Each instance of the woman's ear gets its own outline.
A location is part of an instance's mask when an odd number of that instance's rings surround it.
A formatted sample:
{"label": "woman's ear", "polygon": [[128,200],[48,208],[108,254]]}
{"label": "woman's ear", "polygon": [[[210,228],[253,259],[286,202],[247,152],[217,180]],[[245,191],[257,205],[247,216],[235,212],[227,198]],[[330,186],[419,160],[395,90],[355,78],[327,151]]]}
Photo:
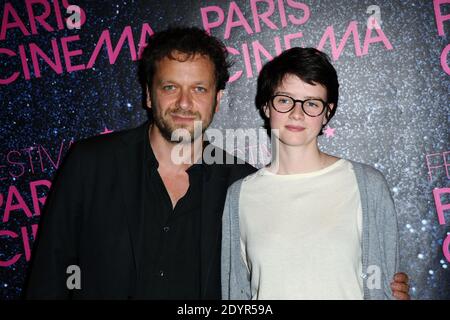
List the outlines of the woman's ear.
{"label": "woman's ear", "polygon": [[328,123],[329,119],[329,117],[331,113],[334,108],[334,104],[333,103],[329,103],[331,104],[328,104],[326,111],[325,117],[323,119],[323,125],[326,125]]}
{"label": "woman's ear", "polygon": [[263,107],[263,111],[264,113],[267,118],[270,118],[270,112],[268,104],[266,103]]}

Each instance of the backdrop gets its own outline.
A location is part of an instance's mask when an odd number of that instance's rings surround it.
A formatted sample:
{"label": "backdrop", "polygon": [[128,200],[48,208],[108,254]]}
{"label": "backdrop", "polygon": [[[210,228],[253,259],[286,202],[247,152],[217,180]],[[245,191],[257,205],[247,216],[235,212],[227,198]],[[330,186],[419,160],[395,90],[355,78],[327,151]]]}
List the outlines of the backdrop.
{"label": "backdrop", "polygon": [[[233,60],[232,75],[219,111],[210,127],[219,129],[225,137],[234,129],[260,129],[263,123],[253,103],[258,72],[263,64],[285,49],[294,46],[314,47],[329,53],[338,72],[341,86],[339,108],[319,142],[324,151],[342,157],[367,163],[381,170],[388,180],[398,213],[400,237],[401,269],[410,275],[413,297],[419,299],[450,299],[450,185],[449,110],[450,68],[449,64],[450,0],[248,0],[226,1],[222,0],[120,1],[15,0],[1,1],[0,59],[0,299],[16,299],[20,297],[41,212],[55,172],[73,141],[87,137],[138,126],[148,118],[141,105],[141,91],[137,78],[137,65],[140,53],[150,35],[171,25],[200,26],[225,42]],[[270,151],[263,139],[256,139],[243,146],[223,146],[259,168],[269,159]]]}

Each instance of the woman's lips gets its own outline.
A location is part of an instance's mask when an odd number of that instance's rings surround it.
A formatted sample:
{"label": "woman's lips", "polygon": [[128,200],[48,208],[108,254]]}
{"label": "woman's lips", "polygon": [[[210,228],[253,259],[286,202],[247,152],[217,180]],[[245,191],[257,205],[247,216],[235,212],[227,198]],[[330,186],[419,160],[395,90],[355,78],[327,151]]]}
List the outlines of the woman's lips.
{"label": "woman's lips", "polygon": [[293,132],[300,132],[304,130],[305,130],[305,128],[300,126],[286,125],[288,126],[285,126],[286,129]]}

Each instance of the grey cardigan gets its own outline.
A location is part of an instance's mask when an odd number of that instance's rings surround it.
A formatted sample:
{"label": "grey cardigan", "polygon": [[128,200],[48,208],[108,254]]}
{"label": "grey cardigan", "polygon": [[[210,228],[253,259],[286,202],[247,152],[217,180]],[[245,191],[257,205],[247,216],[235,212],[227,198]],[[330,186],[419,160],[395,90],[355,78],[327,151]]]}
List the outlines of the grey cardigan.
{"label": "grey cardigan", "polygon": [[[364,299],[393,299],[390,284],[397,270],[399,262],[397,229],[397,219],[393,201],[385,178],[379,171],[365,164],[350,161],[353,166],[360,194],[362,209],[362,268],[363,272],[361,276],[363,279]],[[221,264],[222,299],[248,300],[252,299],[250,276],[241,255],[239,219],[239,202],[241,187],[245,178],[237,181],[229,187],[224,208],[222,231],[222,260]]]}

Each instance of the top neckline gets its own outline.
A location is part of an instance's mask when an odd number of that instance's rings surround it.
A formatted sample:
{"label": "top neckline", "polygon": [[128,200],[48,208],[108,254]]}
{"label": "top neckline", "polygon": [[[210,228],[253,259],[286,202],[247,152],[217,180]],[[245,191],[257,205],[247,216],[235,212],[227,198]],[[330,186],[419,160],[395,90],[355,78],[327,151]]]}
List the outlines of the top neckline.
{"label": "top neckline", "polygon": [[267,167],[264,167],[259,170],[260,175],[276,177],[276,178],[285,179],[287,179],[309,177],[319,176],[327,173],[333,170],[347,162],[349,162],[346,160],[341,158],[334,163],[322,169],[311,172],[306,173],[286,174],[280,174],[274,173],[268,170]]}

